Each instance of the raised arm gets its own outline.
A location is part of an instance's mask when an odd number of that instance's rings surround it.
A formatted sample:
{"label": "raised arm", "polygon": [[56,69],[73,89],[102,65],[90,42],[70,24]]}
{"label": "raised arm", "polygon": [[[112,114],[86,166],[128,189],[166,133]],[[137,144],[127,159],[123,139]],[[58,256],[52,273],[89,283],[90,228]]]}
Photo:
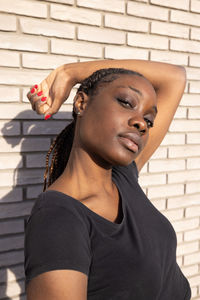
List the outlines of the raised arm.
{"label": "raised arm", "polygon": [[133,60],[102,60],[85,62],[68,64],[62,66],[55,70],[41,83],[40,88],[43,89],[49,99],[51,105],[52,101],[54,102],[52,106],[45,111],[41,112],[39,107],[36,109],[38,113],[51,114],[56,113],[68,96],[73,85],[81,82],[95,71],[99,69],[112,67],[129,69],[143,74],[153,85],[157,95],[157,101],[158,113],[154,123],[154,127],[150,130],[148,142],[143,150],[135,160],[139,172],[143,166],[149,159],[158,147],[166,134],[183,94],[186,82],[186,75],[185,68],[181,66],[165,63],[142,60]]}

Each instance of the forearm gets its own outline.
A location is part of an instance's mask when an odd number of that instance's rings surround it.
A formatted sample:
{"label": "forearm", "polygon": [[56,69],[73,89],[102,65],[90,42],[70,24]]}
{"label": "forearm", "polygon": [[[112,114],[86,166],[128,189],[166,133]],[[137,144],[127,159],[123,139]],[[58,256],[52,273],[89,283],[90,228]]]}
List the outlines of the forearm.
{"label": "forearm", "polygon": [[184,80],[185,76],[185,69],[182,67],[177,65],[159,62],[156,62],[144,60],[128,59],[130,60],[101,60],[85,62],[70,64],[65,65],[67,72],[71,72],[72,76],[73,76],[76,83],[82,82],[85,78],[89,76],[94,72],[99,69],[108,68],[123,68],[135,71],[140,73],[146,77],[152,84],[154,86],[155,90],[159,90],[167,85],[171,83],[174,84],[176,80]]}

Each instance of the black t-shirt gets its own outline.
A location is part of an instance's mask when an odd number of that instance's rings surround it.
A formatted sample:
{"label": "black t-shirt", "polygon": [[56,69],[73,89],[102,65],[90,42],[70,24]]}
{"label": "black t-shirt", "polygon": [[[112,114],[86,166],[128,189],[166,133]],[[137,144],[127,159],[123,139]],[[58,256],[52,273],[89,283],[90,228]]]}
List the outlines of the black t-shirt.
{"label": "black t-shirt", "polygon": [[26,286],[32,278],[44,272],[59,269],[71,269],[80,271],[88,275],[88,300],[191,300],[191,292],[189,283],[176,262],[176,253],[177,241],[174,229],[168,219],[156,209],[146,196],[138,183],[138,171],[134,161],[128,166],[115,166],[112,170],[112,178],[119,191],[121,208],[121,222],[114,223],[97,214],[79,201],[61,192],[49,190],[41,193],[34,205],[26,226],[25,239],[25,264]]}

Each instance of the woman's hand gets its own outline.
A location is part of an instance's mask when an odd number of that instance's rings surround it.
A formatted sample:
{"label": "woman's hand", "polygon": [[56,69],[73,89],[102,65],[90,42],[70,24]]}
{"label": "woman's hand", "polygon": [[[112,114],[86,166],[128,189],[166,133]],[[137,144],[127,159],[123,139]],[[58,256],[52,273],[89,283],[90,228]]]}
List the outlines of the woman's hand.
{"label": "woman's hand", "polygon": [[70,93],[72,88],[76,83],[72,74],[69,70],[67,71],[66,65],[62,65],[50,73],[40,84],[32,86],[30,89],[30,92],[28,92],[27,96],[32,106],[32,109],[36,111],[38,115],[39,114],[44,114],[45,119],[47,119],[57,112],[61,106],[65,101],[68,97]]}

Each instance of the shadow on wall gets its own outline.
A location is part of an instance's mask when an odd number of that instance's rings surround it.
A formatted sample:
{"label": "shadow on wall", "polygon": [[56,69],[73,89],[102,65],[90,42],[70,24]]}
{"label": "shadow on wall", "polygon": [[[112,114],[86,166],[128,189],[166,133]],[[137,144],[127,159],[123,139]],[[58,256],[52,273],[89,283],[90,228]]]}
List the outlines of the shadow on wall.
{"label": "shadow on wall", "polygon": [[[8,299],[25,300],[24,267],[24,232],[25,220],[29,215],[32,207],[37,197],[43,190],[44,174],[46,163],[46,155],[55,136],[61,132],[71,120],[71,112],[58,112],[51,120],[45,121],[43,117],[29,110],[21,113],[5,124],[1,132],[3,137],[1,138],[0,147],[2,162],[0,169],[8,169],[2,173],[1,184],[2,188],[1,195],[3,195],[0,200],[0,299]],[[19,129],[17,133],[16,129]]]}

